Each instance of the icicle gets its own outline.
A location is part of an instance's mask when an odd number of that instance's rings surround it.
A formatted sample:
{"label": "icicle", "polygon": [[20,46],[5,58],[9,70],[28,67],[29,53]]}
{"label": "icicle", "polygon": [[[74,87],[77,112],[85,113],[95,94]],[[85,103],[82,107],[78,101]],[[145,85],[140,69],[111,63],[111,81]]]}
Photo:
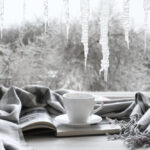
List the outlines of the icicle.
{"label": "icicle", "polygon": [[147,42],[147,37],[148,23],[148,13],[150,9],[150,0],[144,0],[143,2],[144,14],[145,16],[144,17],[145,31],[145,35],[144,42],[145,40],[144,45],[144,50],[146,53],[147,46],[146,42],[147,44],[146,40]]}
{"label": "icicle", "polygon": [[25,25],[26,19],[26,0],[23,0],[23,25]]}
{"label": "icicle", "polygon": [[129,1],[131,0],[123,0],[123,18],[122,16],[124,30],[125,34],[125,40],[127,44],[128,50],[129,48],[129,31],[130,27],[129,18]]}
{"label": "icicle", "polygon": [[102,0],[101,3],[101,10],[100,25],[100,43],[102,47],[103,60],[102,58],[101,62],[101,66],[100,73],[100,75],[103,70],[104,72],[104,79],[107,83],[109,63],[109,54],[108,39],[108,31],[109,15],[109,0]]}
{"label": "icicle", "polygon": [[63,0],[63,4],[65,9],[65,20],[66,28],[66,32],[67,42],[68,40],[69,34],[70,24],[70,20],[69,7],[69,0]]}
{"label": "icicle", "polygon": [[82,32],[81,43],[83,43],[84,49],[85,66],[85,70],[86,68],[88,53],[89,48],[88,47],[88,28],[89,14],[89,0],[80,0],[81,8],[81,20]]}
{"label": "icicle", "polygon": [[22,0],[22,8],[23,12],[22,10],[22,16],[21,25],[19,29],[19,40],[22,47],[21,52],[23,53],[24,46],[23,39],[24,36],[26,31],[25,29],[26,27],[26,1],[28,0]]}
{"label": "icicle", "polygon": [[49,17],[48,12],[48,0],[44,0],[44,16],[45,20],[44,18],[45,22],[45,34],[47,32],[48,24],[49,24],[48,21]]}
{"label": "icicle", "polygon": [[4,18],[4,0],[0,0],[0,28],[1,36],[1,40],[3,37],[3,32]]}

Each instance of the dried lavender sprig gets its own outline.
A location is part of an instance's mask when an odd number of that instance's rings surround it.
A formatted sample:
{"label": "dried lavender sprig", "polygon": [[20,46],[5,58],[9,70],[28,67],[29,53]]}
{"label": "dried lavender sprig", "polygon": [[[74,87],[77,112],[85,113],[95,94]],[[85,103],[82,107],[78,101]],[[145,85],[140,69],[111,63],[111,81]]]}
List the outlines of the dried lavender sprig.
{"label": "dried lavender sprig", "polygon": [[142,132],[138,129],[137,124],[137,123],[139,119],[139,118],[135,116],[136,117],[132,117],[129,122],[127,122],[123,120],[119,121],[115,119],[115,120],[108,118],[106,118],[110,123],[114,124],[118,124],[122,127],[121,128],[120,134],[111,135],[107,134],[108,138],[108,140],[124,139],[122,140],[124,140],[124,144],[132,150],[139,147],[150,147],[150,133],[148,132]]}

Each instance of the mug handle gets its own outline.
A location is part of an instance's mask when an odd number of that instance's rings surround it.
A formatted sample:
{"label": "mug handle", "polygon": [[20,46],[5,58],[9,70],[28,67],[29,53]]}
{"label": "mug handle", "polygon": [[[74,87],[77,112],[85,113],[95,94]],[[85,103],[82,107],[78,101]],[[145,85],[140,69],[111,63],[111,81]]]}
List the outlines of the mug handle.
{"label": "mug handle", "polygon": [[[104,102],[102,100],[100,104],[98,104],[96,105],[99,105],[99,107],[93,110],[92,113],[94,114],[101,110],[102,108],[103,110]],[[94,103],[96,104],[96,102]]]}

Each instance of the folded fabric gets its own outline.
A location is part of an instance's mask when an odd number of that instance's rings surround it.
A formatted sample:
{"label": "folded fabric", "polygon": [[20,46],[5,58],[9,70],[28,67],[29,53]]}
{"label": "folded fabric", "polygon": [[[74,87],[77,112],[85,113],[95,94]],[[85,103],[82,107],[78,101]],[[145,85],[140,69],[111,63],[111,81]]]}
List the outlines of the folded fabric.
{"label": "folded fabric", "polygon": [[[12,87],[8,89],[2,86],[0,88],[0,145],[0,150],[19,150],[28,149],[24,142],[22,134],[18,126],[19,118],[22,112],[23,112],[27,109],[41,106],[46,108],[51,115],[57,115],[65,113],[65,110],[63,106],[63,101],[62,96],[64,93],[71,92],[71,90],[57,90],[53,91],[46,87],[34,85],[30,85],[23,88]],[[132,139],[132,136],[137,137],[138,142],[139,141],[138,137],[142,135],[143,139],[140,146],[144,145],[144,144],[148,145],[150,143],[144,138],[148,139],[150,136],[150,98],[146,95],[142,93],[137,93],[134,99],[123,100],[115,100],[104,103],[104,108],[100,111],[96,113],[102,116],[121,120],[125,118],[131,119],[127,122],[122,124],[119,122],[122,126],[121,137],[124,137],[126,139],[130,139],[130,145],[135,146],[140,144],[134,143],[135,140]],[[97,107],[97,105],[94,106]],[[132,145],[131,143],[132,140]]]}
{"label": "folded fabric", "polygon": [[[130,112],[127,113],[127,108],[131,107],[131,104],[135,102],[131,101],[128,101],[128,102],[123,101],[121,102],[108,103],[104,104],[104,105],[103,109],[96,113],[104,117],[107,117],[105,116],[113,118],[118,118],[122,119],[122,117],[128,117],[130,113],[132,110],[132,108],[130,108]],[[123,113],[121,112],[126,111],[126,115],[124,112],[124,115],[120,116],[120,112]]]}
{"label": "folded fabric", "polygon": [[[129,118],[129,122],[121,121],[120,122],[115,120],[114,122],[120,123],[120,124],[122,128],[121,132],[119,136],[113,136],[114,139],[121,139],[121,138],[125,140],[125,144],[132,149],[136,148],[137,147],[150,147],[150,97],[147,95],[143,93],[137,93],[135,96],[135,100],[134,102],[130,104],[131,105],[124,110],[124,111],[117,113],[111,113],[107,116],[107,113],[106,116],[108,117],[116,118],[121,119],[124,117],[128,117]],[[114,121],[112,120],[111,120],[112,122]]]}

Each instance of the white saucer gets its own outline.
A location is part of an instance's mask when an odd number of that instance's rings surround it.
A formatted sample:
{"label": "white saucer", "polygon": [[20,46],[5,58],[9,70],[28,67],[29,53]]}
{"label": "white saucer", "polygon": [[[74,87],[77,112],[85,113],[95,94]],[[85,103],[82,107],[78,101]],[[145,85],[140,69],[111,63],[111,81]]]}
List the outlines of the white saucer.
{"label": "white saucer", "polygon": [[61,124],[72,126],[86,126],[94,124],[97,124],[101,122],[102,120],[103,119],[99,116],[94,114],[90,116],[89,117],[87,122],[83,123],[75,123],[69,122],[69,120],[67,114],[62,114],[64,115],[60,115],[55,118],[55,121]]}

